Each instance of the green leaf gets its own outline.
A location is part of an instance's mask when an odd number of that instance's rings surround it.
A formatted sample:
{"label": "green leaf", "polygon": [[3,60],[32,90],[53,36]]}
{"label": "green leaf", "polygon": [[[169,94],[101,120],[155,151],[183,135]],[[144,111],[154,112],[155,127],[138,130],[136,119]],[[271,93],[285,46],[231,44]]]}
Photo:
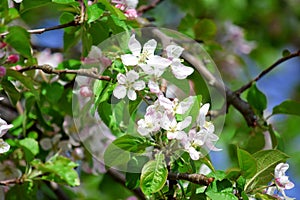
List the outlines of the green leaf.
{"label": "green leaf", "polygon": [[238,198],[232,193],[215,192],[211,191],[207,191],[205,194],[212,200],[238,200]]}
{"label": "green leaf", "polygon": [[64,91],[64,87],[60,84],[57,82],[53,82],[55,83],[47,84],[43,84],[42,90],[42,94],[49,100],[49,102],[54,104],[58,102],[60,99]]}
{"label": "green leaf", "polygon": [[95,21],[101,17],[104,12],[104,8],[103,4],[98,3],[87,7],[88,23],[90,23],[94,21]]}
{"label": "green leaf", "polygon": [[[126,146],[126,144],[123,146],[122,143],[127,143],[121,140],[122,141],[116,141],[117,145],[113,142],[106,148],[104,155],[104,162],[107,167],[109,167],[124,166],[130,159],[130,152],[119,147],[120,146],[122,147]],[[116,139],[117,140],[120,138]],[[119,146],[117,146],[118,144]]]}
{"label": "green leaf", "polygon": [[250,105],[258,111],[258,114],[262,115],[263,111],[267,108],[267,99],[265,95],[257,88],[256,84],[253,84],[249,90],[247,96],[247,100]]}
{"label": "green leaf", "polygon": [[67,184],[71,186],[78,186],[80,183],[78,175],[74,168],[78,165],[66,157],[55,155],[55,156],[45,163],[40,162],[42,161],[36,160],[32,161],[31,163],[36,169],[42,173],[41,179],[45,180],[52,181],[63,184]]}
{"label": "green leaf", "polygon": [[144,137],[140,137],[129,135],[126,135],[122,136],[113,141],[112,143],[119,148],[124,150],[127,151],[134,153],[142,153],[146,150],[144,149],[149,146],[147,141]]}
{"label": "green leaf", "polygon": [[135,156],[128,162],[127,169],[131,172],[126,172],[126,183],[125,183],[127,188],[132,190],[133,189],[137,188],[140,184],[140,177],[142,169],[145,164],[145,163],[149,161],[149,158],[146,156]]}
{"label": "green leaf", "polygon": [[274,178],[274,170],[277,164],[281,162],[285,162],[286,160],[289,156],[278,150],[263,150],[251,155],[256,159],[257,165],[257,173],[249,180],[247,182],[245,186],[245,191],[248,192],[253,190],[254,189],[267,184]]}
{"label": "green leaf", "polygon": [[33,85],[34,81],[32,79],[14,70],[9,69],[8,68],[6,72],[7,76],[10,76],[21,82],[25,87],[29,89],[32,94],[34,95],[37,100],[39,100],[39,90],[35,88],[34,83]]}
{"label": "green leaf", "polygon": [[300,102],[298,102],[291,100],[287,100],[274,107],[273,110],[272,115],[279,114],[284,114],[295,115],[300,116]]}
{"label": "green leaf", "polygon": [[26,161],[29,162],[32,160],[33,160],[34,156],[36,156],[39,152],[39,146],[37,141],[31,138],[24,138],[26,139],[19,140],[19,145],[24,151]]}
{"label": "green leaf", "polygon": [[33,55],[31,55],[30,35],[25,29],[19,26],[10,26],[8,30],[9,32],[5,39],[5,41],[9,44],[24,57],[29,58]]}
{"label": "green leaf", "polygon": [[30,1],[26,0],[28,1],[24,0],[26,1],[22,1],[22,5],[24,6],[24,10],[28,10],[30,9],[39,7],[44,6],[52,2],[50,1],[52,0],[38,0]]}
{"label": "green leaf", "polygon": [[75,2],[75,0],[52,0],[52,2],[57,3],[63,4],[67,4]]}
{"label": "green leaf", "polygon": [[119,32],[127,31],[128,29],[127,24],[119,18],[118,17],[114,15],[110,15],[108,19],[108,25],[114,34],[121,33]]}
{"label": "green leaf", "polygon": [[[225,199],[228,200],[235,200],[239,199],[233,194],[233,186],[231,182],[227,179],[217,180],[216,178],[207,188],[206,192],[205,193],[207,196],[213,200]],[[225,172],[219,172],[222,174]]]}
{"label": "green leaf", "polygon": [[248,179],[254,176],[256,173],[257,172],[256,161],[252,155],[246,151],[242,149],[238,148],[237,151],[238,160],[239,166],[242,171],[242,175],[247,179]]}
{"label": "green leaf", "polygon": [[166,166],[165,159],[164,155],[161,153],[156,156],[155,160],[152,160],[146,163],[143,168],[142,171],[140,183],[141,188],[143,192],[147,195],[149,195],[157,192],[162,189],[165,184],[167,180],[168,171]]}
{"label": "green leaf", "polygon": [[16,104],[19,100],[21,98],[21,94],[19,92],[11,82],[6,79],[3,79],[1,82],[1,86],[2,86],[4,90],[7,94],[9,98],[13,105],[17,105]]}
{"label": "green leaf", "polygon": [[215,24],[212,20],[208,19],[203,19],[199,21],[194,25],[195,39],[204,40],[208,40],[213,39],[216,33],[217,29],[216,25]]}

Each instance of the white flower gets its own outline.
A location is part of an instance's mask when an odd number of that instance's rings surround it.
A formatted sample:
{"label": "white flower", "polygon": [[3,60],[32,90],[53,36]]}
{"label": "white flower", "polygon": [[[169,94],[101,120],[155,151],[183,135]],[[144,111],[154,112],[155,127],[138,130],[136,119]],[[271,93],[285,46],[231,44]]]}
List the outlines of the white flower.
{"label": "white flower", "polygon": [[287,189],[292,189],[294,186],[294,182],[293,184],[290,180],[289,182],[289,177],[285,175],[285,173],[289,167],[290,166],[286,163],[279,163],[275,168],[274,173],[275,179],[275,183],[278,189],[282,194],[285,198],[286,196],[284,190]]}
{"label": "white flower", "polygon": [[177,45],[170,45],[166,47],[167,57],[172,61],[171,65],[171,69],[174,76],[178,79],[184,79],[188,76],[192,74],[194,71],[194,69],[190,67],[188,67],[182,64],[180,58],[179,58],[182,53],[184,49],[181,47]]}
{"label": "white flower", "polygon": [[144,119],[142,119],[137,122],[138,126],[137,132],[138,131],[141,135],[145,136],[149,134],[150,133],[158,131],[160,128],[160,122],[159,118],[156,117],[156,114],[152,115],[145,115]]}
{"label": "white flower", "polygon": [[183,130],[191,124],[192,118],[191,116],[186,117],[183,121],[179,122],[176,121],[175,117],[171,117],[166,114],[162,117],[161,127],[167,131],[167,138],[170,139],[174,139],[181,140],[185,138],[186,137],[186,133]]}
{"label": "white flower", "polygon": [[126,75],[119,73],[117,76],[117,78],[119,85],[117,85],[113,92],[113,94],[115,97],[119,99],[123,99],[126,95],[127,93],[127,97],[131,100],[136,100],[137,96],[135,90],[137,90],[139,91],[145,88],[145,84],[144,81],[136,81],[139,77],[138,73],[133,70],[132,70],[128,72],[127,71]]}
{"label": "white flower", "polygon": [[143,64],[147,64],[154,67],[166,67],[170,65],[171,61],[167,59],[161,57],[153,54],[156,48],[157,44],[157,42],[153,39],[152,39],[148,41],[144,44],[143,49],[142,48],[141,44],[136,39],[134,33],[130,38],[128,44],[129,50],[133,53],[131,54],[127,54],[121,55],[121,59],[124,65],[129,66],[133,66]]}
{"label": "white flower", "polygon": [[7,131],[9,129],[13,127],[13,125],[11,124],[8,125],[6,121],[0,118],[0,137],[2,137]]}
{"label": "white flower", "polygon": [[8,150],[9,152],[10,147],[11,146],[2,139],[0,139],[0,154],[3,153],[7,152]]}

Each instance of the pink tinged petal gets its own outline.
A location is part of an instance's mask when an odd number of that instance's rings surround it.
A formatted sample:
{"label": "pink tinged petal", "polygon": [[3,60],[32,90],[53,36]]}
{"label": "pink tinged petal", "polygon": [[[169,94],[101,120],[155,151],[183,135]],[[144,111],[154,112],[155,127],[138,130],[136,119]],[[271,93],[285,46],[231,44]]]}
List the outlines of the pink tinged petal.
{"label": "pink tinged petal", "polygon": [[135,56],[131,54],[123,54],[125,55],[121,55],[121,59],[123,64],[126,66],[134,66],[138,64],[138,57]]}
{"label": "pink tinged petal", "polygon": [[147,64],[148,64],[154,67],[158,67],[162,69],[164,69],[168,67],[170,65],[171,65],[172,62],[168,59],[164,58],[160,56],[155,55],[151,57],[150,57],[148,61],[147,59]]}
{"label": "pink tinged petal", "polygon": [[126,79],[127,79],[125,75],[120,73],[117,75],[117,77],[118,83],[123,85],[126,84]]}
{"label": "pink tinged petal", "polygon": [[102,53],[101,49],[96,46],[92,46],[90,51],[87,57],[94,60],[100,60],[101,56],[102,58]]}
{"label": "pink tinged petal", "polygon": [[175,138],[178,140],[184,140],[186,137],[186,133],[183,131],[178,131],[173,134],[175,134]]}
{"label": "pink tinged petal", "polygon": [[174,76],[178,79],[183,79],[187,78],[187,76],[191,75],[194,71],[194,69],[181,64],[180,62],[176,62],[171,65],[171,69]]}
{"label": "pink tinged petal", "polygon": [[166,130],[169,130],[171,125],[171,122],[168,116],[166,115],[168,114],[164,114],[164,115],[161,122],[161,127]]}
{"label": "pink tinged petal", "polygon": [[133,101],[136,100],[137,96],[136,92],[134,90],[130,89],[129,89],[127,93],[128,98]]}
{"label": "pink tinged petal", "polygon": [[214,146],[214,144],[210,142],[206,142],[205,144],[209,150],[214,151],[220,151],[223,149],[220,149]]}
{"label": "pink tinged petal", "polygon": [[113,91],[113,95],[117,98],[119,99],[123,99],[126,95],[127,91],[125,86],[123,85],[118,85],[118,87],[117,85]]}
{"label": "pink tinged petal", "polygon": [[159,104],[165,109],[171,111],[173,109],[173,105],[172,101],[171,101],[167,98],[163,97],[165,96],[160,95],[158,98]]}
{"label": "pink tinged petal", "polygon": [[187,117],[182,121],[177,124],[178,130],[182,130],[189,126],[191,124],[192,118],[193,117],[189,116]]}
{"label": "pink tinged petal", "polygon": [[181,47],[177,45],[170,45],[166,47],[167,57],[171,59],[175,58],[179,58],[182,53],[184,49]]}
{"label": "pink tinged petal", "polygon": [[145,87],[145,82],[143,81],[136,81],[133,85],[133,87],[134,89],[139,91],[144,89]]}
{"label": "pink tinged petal", "polygon": [[142,48],[142,47],[139,41],[137,40],[136,39],[134,33],[130,38],[128,44],[128,46],[133,55],[137,57],[140,55]]}
{"label": "pink tinged petal", "polygon": [[158,94],[160,91],[158,83],[151,80],[148,82],[148,86],[149,88],[151,93],[153,93]]}
{"label": "pink tinged petal", "polygon": [[287,163],[279,163],[275,168],[274,172],[275,176],[275,178],[277,178],[285,175],[285,172],[288,170],[289,166]]}
{"label": "pink tinged petal", "polygon": [[147,53],[148,57],[153,56],[154,54],[155,48],[156,50],[157,42],[153,39],[152,39],[148,41],[144,44],[143,49],[143,53]]}
{"label": "pink tinged petal", "polygon": [[294,188],[295,185],[293,184],[295,183],[289,182],[285,185],[285,189],[290,189]]}
{"label": "pink tinged petal", "polygon": [[8,150],[9,152],[10,147],[11,146],[2,139],[0,139],[0,154],[3,153],[7,152]]}
{"label": "pink tinged petal", "polygon": [[133,70],[130,71],[126,73],[128,83],[129,82],[133,82],[139,78],[139,74]]}
{"label": "pink tinged petal", "polygon": [[177,114],[184,114],[190,107],[194,102],[194,98],[191,96],[187,98],[183,101],[178,104],[178,107],[176,111]]}

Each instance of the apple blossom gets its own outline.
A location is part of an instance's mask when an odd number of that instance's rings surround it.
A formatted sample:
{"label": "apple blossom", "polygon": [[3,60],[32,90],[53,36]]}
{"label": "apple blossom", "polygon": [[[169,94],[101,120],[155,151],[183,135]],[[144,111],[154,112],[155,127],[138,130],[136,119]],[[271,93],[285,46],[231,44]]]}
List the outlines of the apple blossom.
{"label": "apple blossom", "polygon": [[118,84],[114,90],[113,93],[114,96],[119,99],[123,99],[127,94],[127,97],[131,100],[136,100],[137,96],[135,90],[137,90],[139,91],[145,88],[145,82],[140,80],[141,81],[137,81],[138,77],[139,79],[139,74],[133,70],[127,72],[126,75],[119,73],[117,76]]}
{"label": "apple blossom", "polygon": [[289,166],[287,163],[279,163],[275,168],[274,172],[275,182],[276,185],[278,189],[282,194],[285,198],[286,196],[284,190],[287,189],[292,189],[294,186],[294,182],[293,184],[290,180],[289,182],[289,177],[285,175],[285,172],[288,170]]}
{"label": "apple blossom", "polygon": [[179,122],[177,122],[175,117],[171,117],[166,114],[165,114],[162,119],[161,126],[163,129],[167,131],[167,138],[171,140],[172,139],[182,140],[185,136],[186,138],[186,133],[182,130],[188,127],[191,124],[192,118],[191,116],[186,117],[183,121]]}
{"label": "apple blossom", "polygon": [[145,115],[144,119],[140,119],[137,123],[138,124],[138,128],[137,130],[141,135],[145,136],[151,133],[158,131],[160,128],[160,119],[156,117],[156,114],[152,114],[154,115]]}
{"label": "apple blossom", "polygon": [[124,65],[127,66],[133,66],[142,64],[146,64],[151,66],[154,67],[166,68],[167,67],[171,64],[171,61],[165,58],[155,55],[154,54],[155,48],[156,50],[157,42],[153,39],[152,39],[148,41],[144,44],[143,48],[138,40],[136,40],[134,33],[130,38],[128,43],[128,47],[132,54],[127,54],[121,55],[121,59]]}
{"label": "apple blossom", "polygon": [[10,147],[11,146],[2,139],[0,139],[0,154],[3,153],[7,152],[8,150],[9,152]]}
{"label": "apple blossom", "polygon": [[194,71],[194,69],[186,66],[181,63],[180,56],[182,53],[184,49],[181,47],[177,45],[170,45],[166,47],[166,50],[168,59],[172,61],[171,66],[171,70],[174,76],[178,79],[184,79],[188,76],[192,74]]}
{"label": "apple blossom", "polygon": [[0,118],[0,137],[2,137],[7,131],[8,130],[14,126],[11,124],[8,125],[6,121]]}
{"label": "apple blossom", "polygon": [[125,16],[129,19],[134,19],[138,17],[138,15],[136,9],[127,9],[124,14],[125,14]]}

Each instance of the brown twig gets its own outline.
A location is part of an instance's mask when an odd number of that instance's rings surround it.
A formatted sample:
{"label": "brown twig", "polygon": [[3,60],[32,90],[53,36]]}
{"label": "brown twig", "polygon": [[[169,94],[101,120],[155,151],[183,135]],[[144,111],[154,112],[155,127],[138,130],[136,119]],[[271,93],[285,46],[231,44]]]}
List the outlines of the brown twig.
{"label": "brown twig", "polygon": [[141,14],[150,10],[154,8],[160,3],[163,1],[161,0],[154,0],[153,2],[148,5],[141,5],[137,10],[138,14]]}
{"label": "brown twig", "polygon": [[14,179],[2,180],[0,181],[0,185],[5,186],[9,186],[11,184],[19,184],[23,183],[23,179],[21,178],[16,178]]}
{"label": "brown twig", "polygon": [[270,66],[264,70],[256,77],[248,83],[243,86],[239,89],[234,92],[238,95],[242,93],[246,90],[251,87],[253,83],[258,81],[259,80],[280,64],[286,61],[295,57],[296,57],[300,56],[300,50],[296,51],[298,52],[292,53],[286,56],[281,58],[274,63]]}
{"label": "brown twig", "polygon": [[214,178],[205,176],[206,175],[200,174],[196,174],[178,173],[169,173],[168,175],[168,179],[171,180],[184,180],[197,184],[207,186],[211,184],[214,180]]}
{"label": "brown twig", "polygon": [[[27,30],[28,33],[33,34],[41,34],[47,31],[49,31],[61,29],[73,26],[76,26],[81,24],[80,18],[76,17],[78,18],[74,18],[76,19],[72,21],[64,24],[58,25],[52,27],[44,28],[37,29]],[[0,34],[1,37],[5,36],[10,32],[5,32]]]}
{"label": "brown twig", "polygon": [[46,65],[41,65],[25,67],[17,71],[22,73],[23,72],[31,70],[41,70],[46,73],[49,74],[55,74],[59,75],[64,74],[74,74],[88,77],[100,80],[110,81],[112,79],[108,76],[105,76],[99,75],[97,69],[95,68],[85,69],[71,70],[67,69],[59,70],[53,69],[50,65],[44,64]]}

